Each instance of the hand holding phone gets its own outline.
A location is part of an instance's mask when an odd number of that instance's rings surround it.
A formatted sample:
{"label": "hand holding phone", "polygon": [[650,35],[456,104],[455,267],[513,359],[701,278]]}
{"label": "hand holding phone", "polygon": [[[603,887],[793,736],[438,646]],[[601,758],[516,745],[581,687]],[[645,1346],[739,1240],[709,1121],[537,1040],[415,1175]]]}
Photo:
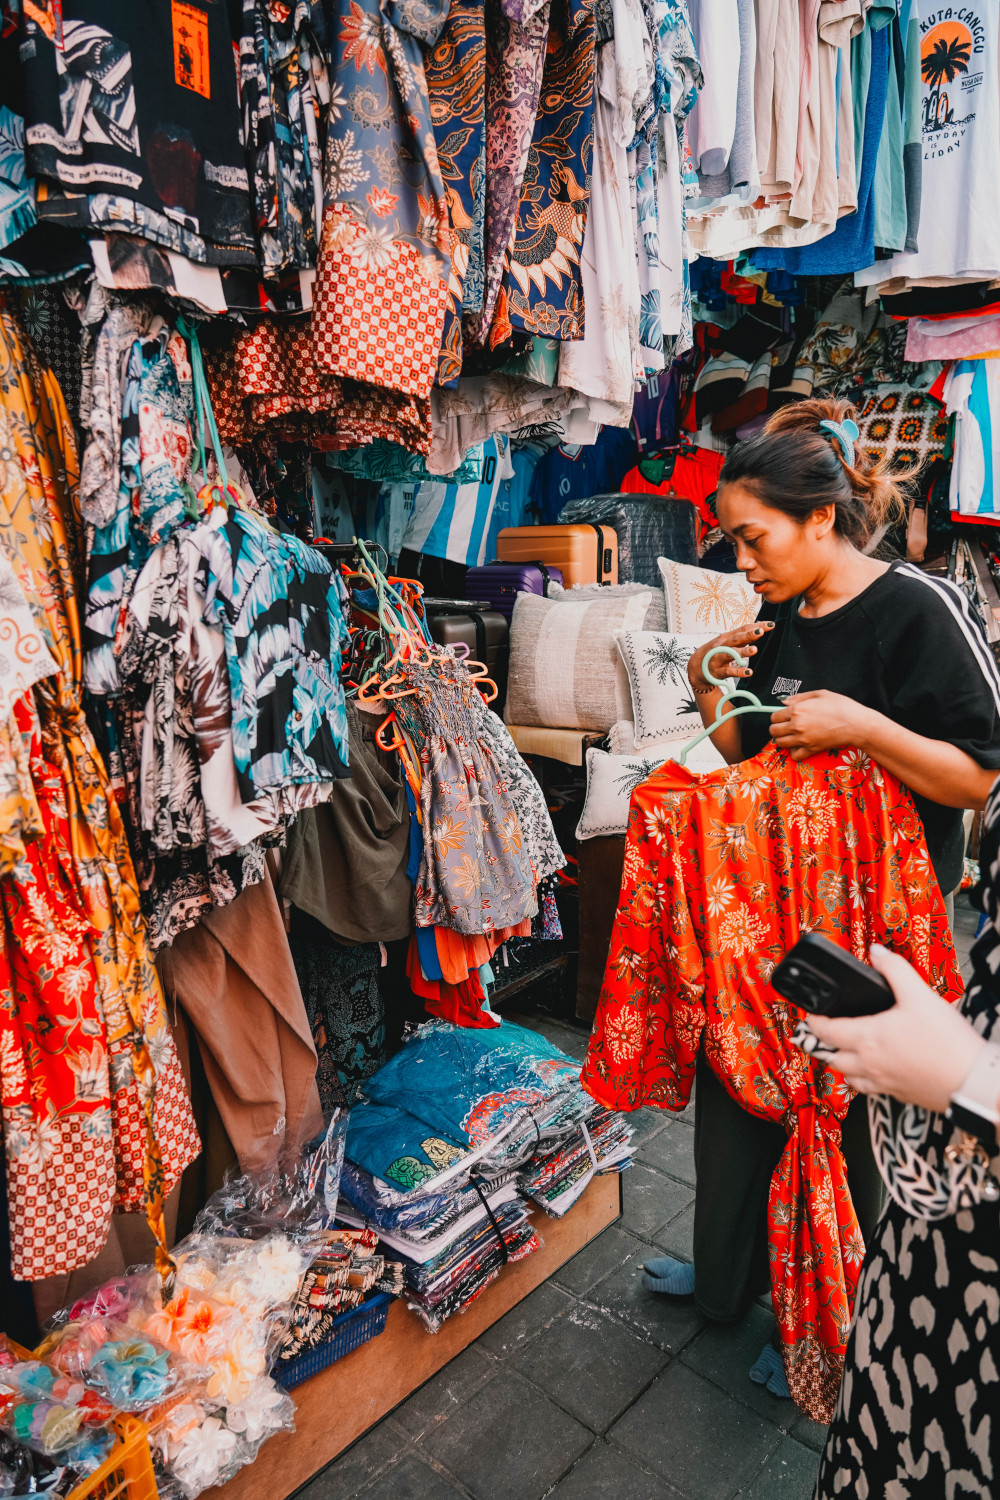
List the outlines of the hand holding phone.
{"label": "hand holding phone", "polygon": [[803,935],[772,973],[771,984],[789,1002],[812,1014],[831,1017],[853,1017],[876,1014],[892,1008],[895,1003],[893,993],[885,979],[872,968],[817,932]]}

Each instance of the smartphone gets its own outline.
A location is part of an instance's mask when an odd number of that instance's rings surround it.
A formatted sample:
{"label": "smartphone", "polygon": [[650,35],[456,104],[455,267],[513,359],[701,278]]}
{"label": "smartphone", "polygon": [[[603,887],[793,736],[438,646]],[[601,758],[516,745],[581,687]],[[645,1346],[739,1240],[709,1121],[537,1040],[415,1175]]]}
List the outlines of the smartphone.
{"label": "smartphone", "polygon": [[771,984],[784,998],[809,1013],[831,1017],[853,1017],[879,1013],[892,1007],[895,1002],[890,986],[879,973],[818,933],[809,933],[801,937],[772,973]]}

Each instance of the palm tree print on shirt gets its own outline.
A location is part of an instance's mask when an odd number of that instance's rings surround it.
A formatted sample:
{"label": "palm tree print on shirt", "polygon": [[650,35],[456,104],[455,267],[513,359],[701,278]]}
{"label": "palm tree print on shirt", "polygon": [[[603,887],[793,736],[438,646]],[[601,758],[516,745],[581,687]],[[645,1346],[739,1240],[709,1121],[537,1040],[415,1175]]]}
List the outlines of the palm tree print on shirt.
{"label": "palm tree print on shirt", "polygon": [[958,77],[968,74],[973,50],[973,36],[968,27],[960,22],[948,21],[932,29],[923,40],[921,50],[921,71],[924,82],[930,85],[930,92],[925,96],[923,106],[923,131],[934,132],[949,127],[968,123],[975,115],[971,114],[962,120],[956,120],[949,96],[943,85],[952,85]]}

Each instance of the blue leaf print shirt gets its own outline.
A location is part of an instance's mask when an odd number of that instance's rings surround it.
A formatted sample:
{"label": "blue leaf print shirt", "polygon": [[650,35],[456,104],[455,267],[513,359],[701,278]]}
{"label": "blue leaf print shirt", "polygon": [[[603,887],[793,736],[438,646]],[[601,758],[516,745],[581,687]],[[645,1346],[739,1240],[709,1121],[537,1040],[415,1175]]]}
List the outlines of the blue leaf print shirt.
{"label": "blue leaf print shirt", "polygon": [[243,801],[253,801],[259,794],[291,785],[349,776],[346,711],[340,676],[340,648],[347,634],[340,607],[338,578],[321,555],[294,537],[273,535],[253,516],[232,507],[222,525],[201,527],[193,535],[202,557],[196,581],[204,599],[204,620],[223,629],[232,700],[232,727],[237,777]]}

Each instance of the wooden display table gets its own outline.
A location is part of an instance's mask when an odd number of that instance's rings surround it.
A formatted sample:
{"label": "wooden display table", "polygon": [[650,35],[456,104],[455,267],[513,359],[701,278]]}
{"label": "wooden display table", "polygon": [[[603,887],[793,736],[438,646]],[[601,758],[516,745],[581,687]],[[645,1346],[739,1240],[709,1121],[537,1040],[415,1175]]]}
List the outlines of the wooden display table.
{"label": "wooden display table", "polygon": [[544,1243],[540,1251],[507,1268],[464,1313],[453,1315],[437,1334],[430,1334],[401,1299],[391,1306],[385,1332],[294,1389],[296,1432],[279,1434],[264,1445],[255,1464],[242,1470],[228,1485],[207,1490],[203,1500],[284,1500],[436,1373],[621,1215],[621,1176],[596,1177],[567,1216],[557,1221],[536,1210],[534,1221]]}

